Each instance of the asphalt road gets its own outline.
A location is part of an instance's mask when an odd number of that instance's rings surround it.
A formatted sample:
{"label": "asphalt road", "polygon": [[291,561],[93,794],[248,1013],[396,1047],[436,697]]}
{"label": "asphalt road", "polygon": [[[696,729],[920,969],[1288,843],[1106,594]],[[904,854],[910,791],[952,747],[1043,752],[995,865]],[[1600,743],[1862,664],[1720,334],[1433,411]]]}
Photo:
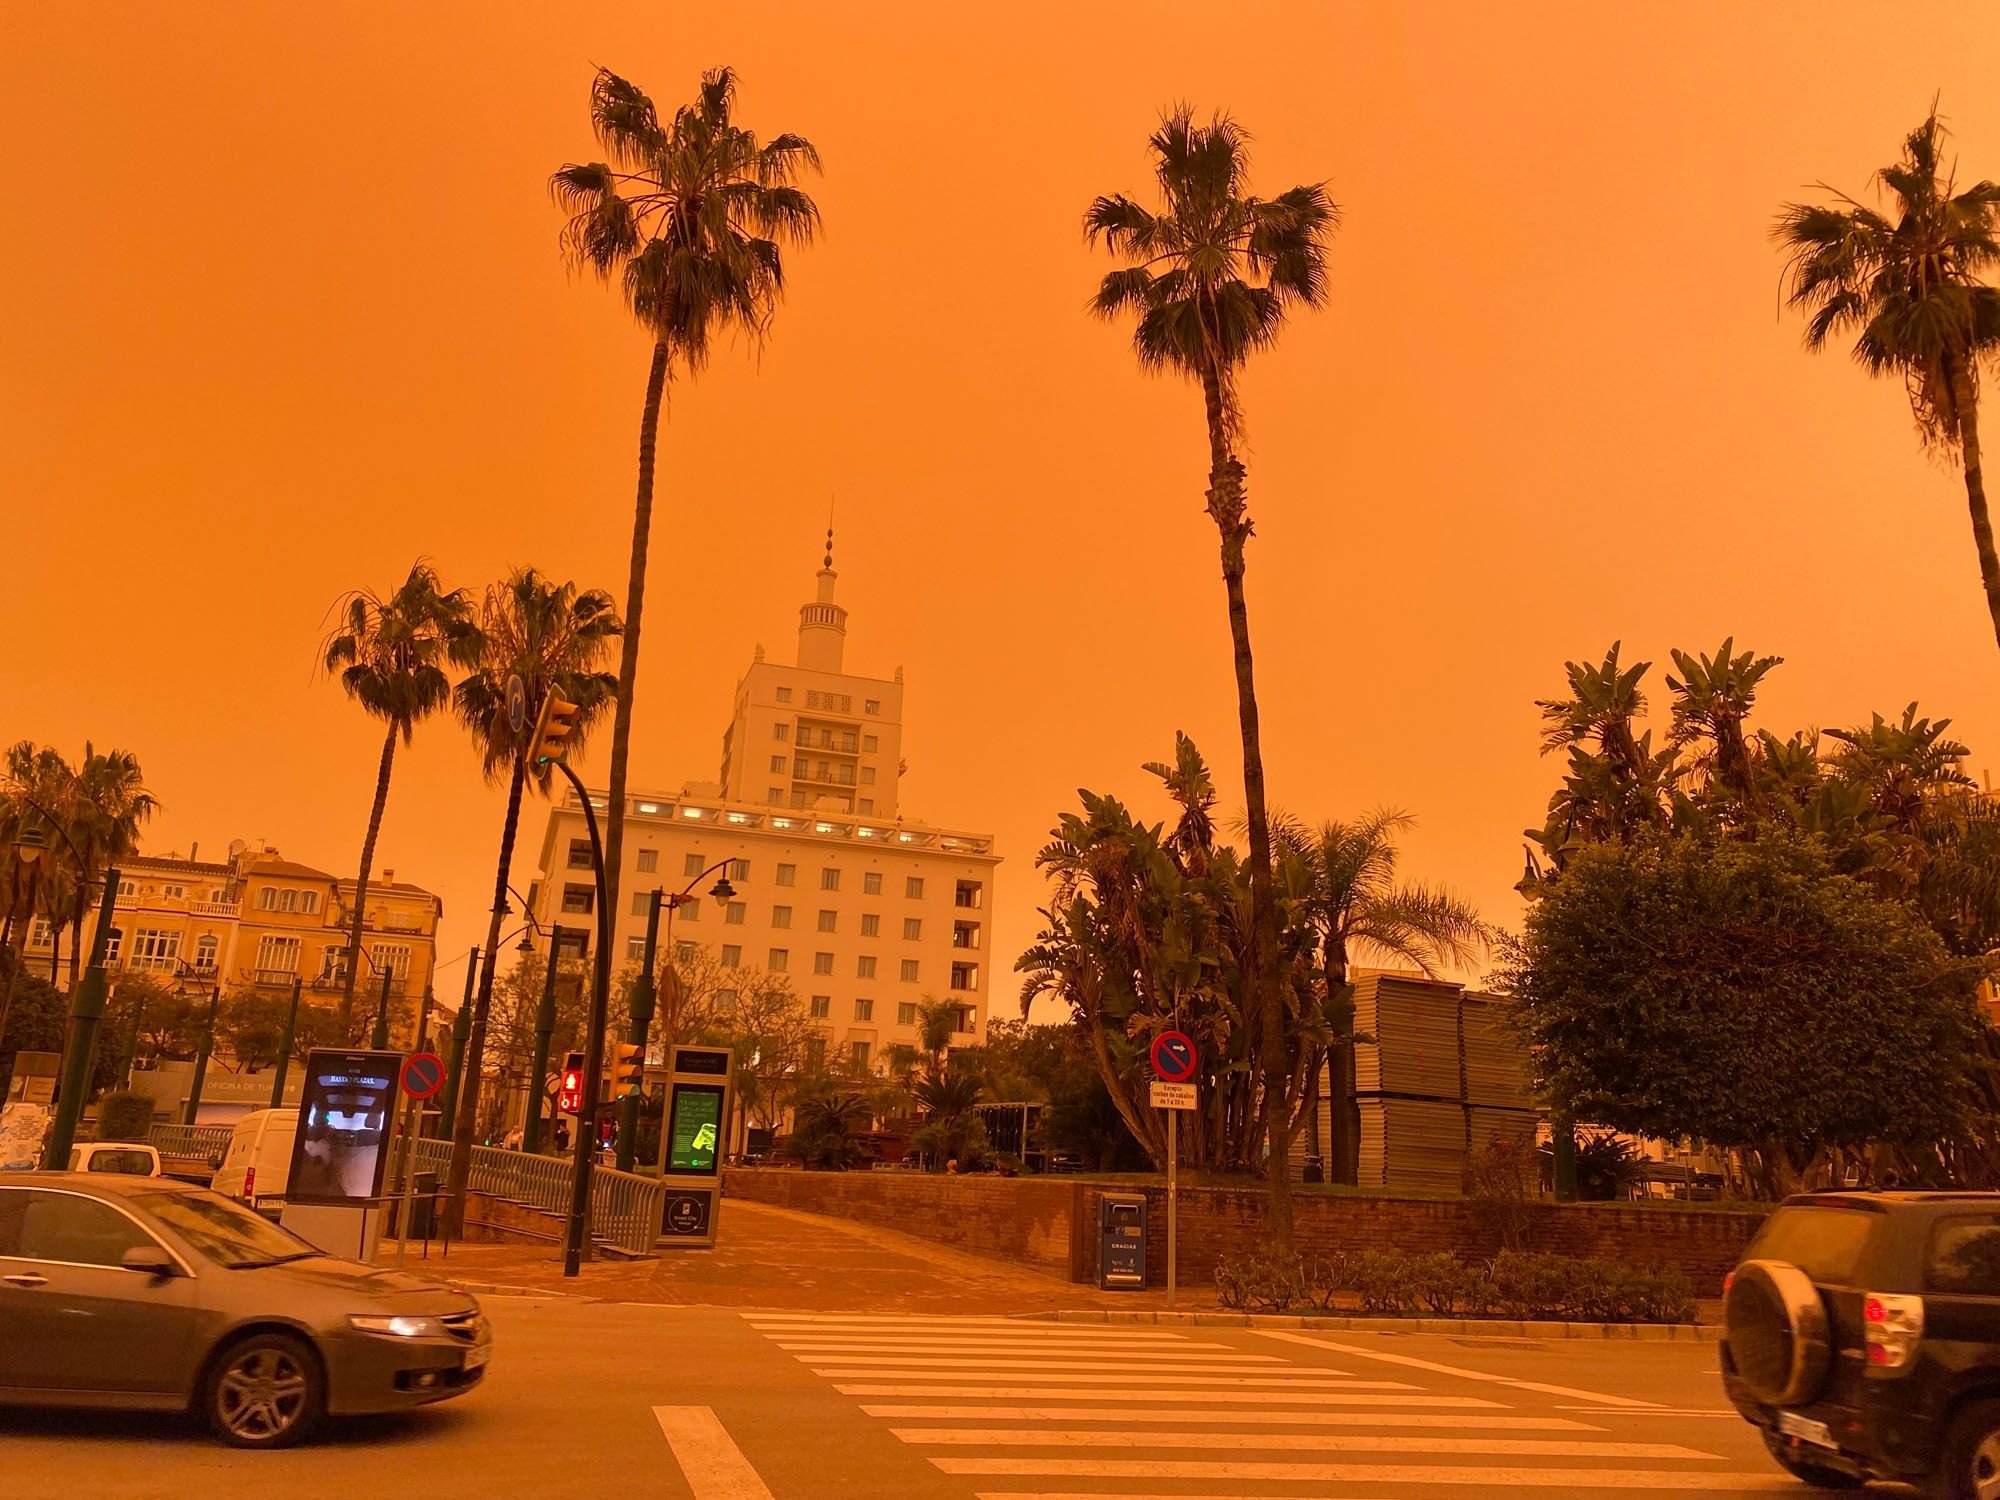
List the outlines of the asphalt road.
{"label": "asphalt road", "polygon": [[7,1496],[232,1500],[444,1500],[617,1495],[622,1500],[1193,1500],[1470,1500],[1535,1494],[1594,1500],[1654,1493],[1714,1497],[1810,1493],[1778,1472],[1721,1398],[1713,1345],[1476,1339],[1347,1333],[1285,1335],[1234,1328],[1113,1326],[858,1314],[747,1313],[555,1299],[493,1297],[497,1347],[490,1376],[472,1396],[405,1417],[339,1423],[314,1447],[256,1456],[218,1447],[185,1421],[152,1417],[0,1412],[0,1471]]}

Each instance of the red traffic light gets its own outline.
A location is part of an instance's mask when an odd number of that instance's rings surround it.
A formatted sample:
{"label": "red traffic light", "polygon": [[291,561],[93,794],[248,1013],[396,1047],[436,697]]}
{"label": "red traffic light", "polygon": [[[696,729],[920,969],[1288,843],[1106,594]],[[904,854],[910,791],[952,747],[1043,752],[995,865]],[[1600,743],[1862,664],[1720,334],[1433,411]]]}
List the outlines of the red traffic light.
{"label": "red traffic light", "polygon": [[561,1113],[578,1114],[582,1092],[582,1080],[581,1071],[574,1069],[565,1069],[562,1075],[558,1098],[558,1108]]}

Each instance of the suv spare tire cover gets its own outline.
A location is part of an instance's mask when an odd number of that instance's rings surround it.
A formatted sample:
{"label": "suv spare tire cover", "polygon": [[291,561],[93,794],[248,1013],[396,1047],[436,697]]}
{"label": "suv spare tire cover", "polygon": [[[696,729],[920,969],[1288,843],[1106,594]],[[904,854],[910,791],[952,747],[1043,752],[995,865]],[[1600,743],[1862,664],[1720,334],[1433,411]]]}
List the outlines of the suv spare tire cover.
{"label": "suv spare tire cover", "polygon": [[1753,1260],[1740,1263],[1724,1299],[1724,1323],[1730,1358],[1741,1380],[1759,1400],[1779,1407],[1812,1401],[1824,1385],[1830,1361],[1828,1320],[1824,1300],[1808,1275],[1793,1263],[1774,1260]]}

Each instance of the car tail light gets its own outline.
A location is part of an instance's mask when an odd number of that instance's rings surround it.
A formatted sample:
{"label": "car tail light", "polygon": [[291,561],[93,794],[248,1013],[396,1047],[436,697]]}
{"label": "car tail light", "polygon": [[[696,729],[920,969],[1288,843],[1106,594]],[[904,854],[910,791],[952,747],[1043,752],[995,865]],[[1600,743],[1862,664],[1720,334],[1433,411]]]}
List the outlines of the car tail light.
{"label": "car tail light", "polygon": [[1722,1290],[1726,1297],[1733,1284],[1736,1274],[1733,1269],[1726,1273],[1722,1283]]}
{"label": "car tail light", "polygon": [[1867,1364],[1873,1369],[1889,1372],[1905,1371],[1913,1364],[1924,1326],[1923,1300],[1920,1296],[1882,1293],[1865,1293],[1863,1303],[1863,1326]]}
{"label": "car tail light", "polygon": [[243,1197],[245,1201],[254,1202],[255,1192],[255,1167],[246,1168],[243,1187]]}

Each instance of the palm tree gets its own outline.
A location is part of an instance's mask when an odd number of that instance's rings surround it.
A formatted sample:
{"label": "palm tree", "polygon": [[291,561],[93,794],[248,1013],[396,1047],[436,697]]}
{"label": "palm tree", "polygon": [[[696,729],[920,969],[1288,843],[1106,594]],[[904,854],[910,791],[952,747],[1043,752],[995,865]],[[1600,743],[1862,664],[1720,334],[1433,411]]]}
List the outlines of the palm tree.
{"label": "palm tree", "polygon": [[[1314,828],[1280,813],[1274,820],[1274,835],[1286,859],[1304,866],[1304,918],[1319,934],[1320,963],[1328,1014],[1333,1140],[1328,1143],[1337,1181],[1352,1183],[1357,1179],[1359,1119],[1353,1103],[1353,987],[1348,974],[1356,957],[1388,958],[1413,964],[1430,978],[1441,968],[1467,966],[1487,953],[1491,932],[1471,905],[1448,890],[1397,880],[1398,836],[1414,825],[1413,816],[1383,808],[1354,821],[1329,820]],[[1317,1086],[1321,1068],[1315,1063],[1309,1075]],[[1316,1124],[1316,1109],[1305,1113]]]}
{"label": "palm tree", "polygon": [[2000,641],[2000,567],[1984,492],[1977,420],[1979,364],[2000,348],[2000,292],[1983,279],[2000,260],[2000,185],[1984,179],[1958,192],[1953,170],[1941,160],[1945,131],[1934,109],[1906,138],[1900,159],[1874,174],[1889,212],[1876,211],[1841,193],[1832,205],[1785,204],[1773,234],[1787,252],[1787,302],[1809,314],[1805,335],[1807,349],[1819,351],[1836,335],[1854,334],[1853,355],[1871,374],[1892,374],[1903,381],[1922,442],[1960,460],[1982,582],[1996,637]]}
{"label": "palm tree", "polygon": [[136,755],[118,749],[99,755],[87,741],[82,759],[69,787],[62,809],[69,846],[82,863],[71,889],[68,916],[71,928],[70,981],[73,989],[78,981],[82,952],[82,927],[90,904],[89,887],[115,862],[137,851],[139,830],[158,808],[157,799],[146,789]]}
{"label": "palm tree", "polygon": [[1711,796],[1719,792],[1736,801],[1741,821],[1755,821],[1763,802],[1752,743],[1745,730],[1760,680],[1784,659],[1776,657],[1757,657],[1753,652],[1733,653],[1733,637],[1724,640],[1714,657],[1693,655],[1674,648],[1671,654],[1680,677],[1666,677],[1667,686],[1675,695],[1669,744],[1679,750],[1706,742],[1708,748],[1684,770],[1698,775]]}
{"label": "palm tree", "polygon": [[419,558],[402,584],[387,598],[367,589],[353,590],[336,602],[334,611],[342,622],[323,642],[320,655],[325,671],[337,673],[345,693],[387,726],[377,772],[375,791],[362,848],[349,930],[343,992],[337,1013],[339,1034],[344,1040],[351,1030],[365,907],[376,843],[386,803],[397,743],[410,744],[417,723],[448,704],[452,690],[446,664],[470,665],[478,648],[469,618],[470,604],[462,590],[444,590],[433,566]]}
{"label": "palm tree", "polygon": [[[1234,378],[1251,354],[1272,346],[1294,307],[1317,308],[1327,297],[1326,245],[1339,216],[1322,183],[1302,184],[1268,200],[1246,194],[1248,135],[1223,113],[1198,126],[1188,105],[1169,110],[1148,142],[1164,206],[1156,212],[1121,194],[1098,197],[1084,216],[1086,235],[1128,264],[1104,277],[1091,306],[1099,316],[1135,315],[1134,345],[1141,367],[1191,376],[1202,389],[1210,459],[1206,509],[1218,528],[1235,671],[1243,755],[1252,909],[1249,978],[1262,1020],[1266,1120],[1284,1118],[1289,1061],[1284,1044],[1282,977],[1258,716],[1244,587],[1245,547],[1252,532],[1241,464],[1233,449],[1242,425]],[[1292,1242],[1286,1132],[1273,1129],[1269,1165],[1272,1231],[1280,1246]]]}
{"label": "palm tree", "polygon": [[766,143],[733,121],[737,77],[728,67],[705,72],[696,98],[663,124],[651,99],[630,81],[600,67],[591,88],[591,124],[608,161],[566,164],[550,178],[554,201],[569,217],[560,239],[568,262],[607,280],[617,271],[626,304],[654,341],[641,421],[632,545],[609,772],[608,815],[604,844],[606,894],[615,909],[619,887],[630,731],[638,662],[652,512],[656,438],[665,385],[677,366],[689,378],[703,370],[717,336],[734,327],[759,340],[770,324],[785,284],[781,246],[809,244],[820,222],[817,207],[795,180],[820,166],[817,150],[802,136],[782,133]]}
{"label": "palm tree", "polygon": [[[488,783],[506,782],[508,790],[483,967],[475,996],[465,1057],[484,1058],[495,970],[524,783],[531,778],[545,796],[555,773],[550,766],[530,762],[532,722],[549,693],[578,706],[569,745],[579,749],[593,723],[616,695],[617,678],[597,668],[620,626],[611,596],[600,590],[579,590],[574,583],[553,584],[530,567],[485,590],[472,631],[480,656],[454,693],[455,716],[473,734]],[[481,1069],[467,1066],[459,1089],[447,1183],[447,1210],[452,1233],[462,1232],[463,1204],[478,1116]],[[514,730],[507,706],[510,680],[520,679],[529,714],[522,730]]]}

